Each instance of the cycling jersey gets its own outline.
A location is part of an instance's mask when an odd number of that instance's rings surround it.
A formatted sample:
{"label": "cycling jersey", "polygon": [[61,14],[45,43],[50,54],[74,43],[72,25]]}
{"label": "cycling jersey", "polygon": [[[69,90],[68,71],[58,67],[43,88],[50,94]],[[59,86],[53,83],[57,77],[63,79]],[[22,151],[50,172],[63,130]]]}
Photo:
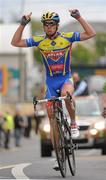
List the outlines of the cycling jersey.
{"label": "cycling jersey", "polygon": [[58,32],[57,35],[57,37],[53,40],[49,39],[48,37],[44,35],[40,36],[34,36],[28,39],[26,39],[26,42],[28,47],[37,46],[40,51],[42,55],[44,66],[45,64],[46,74],[46,98],[51,98],[51,96],[58,96],[57,90],[61,90],[62,86],[63,88],[64,83],[72,83],[71,79],[70,81],[71,75],[71,71],[70,67],[71,63],[70,50],[74,41],[80,41],[80,34],[79,32],[75,32],[63,33]]}
{"label": "cycling jersey", "polygon": [[76,41],[80,41],[80,34],[79,32],[61,33],[58,32],[58,36],[53,40],[52,40],[48,38],[44,35],[40,36],[33,36],[32,38],[26,39],[27,46],[29,47],[33,46],[37,46],[39,49],[42,55],[44,64],[46,69],[46,74],[47,76],[64,75],[68,73],[70,73],[70,50],[73,42]]}

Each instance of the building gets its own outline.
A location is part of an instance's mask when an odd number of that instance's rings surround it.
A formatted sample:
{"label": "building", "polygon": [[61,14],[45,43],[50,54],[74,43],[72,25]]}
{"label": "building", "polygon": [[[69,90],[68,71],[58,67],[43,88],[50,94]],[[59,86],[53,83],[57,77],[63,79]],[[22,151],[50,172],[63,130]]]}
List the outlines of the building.
{"label": "building", "polygon": [[[0,24],[0,37],[1,41],[0,46],[0,64],[1,84],[0,86],[4,85],[1,83],[6,83],[6,82],[2,82],[2,69],[7,69],[7,91],[6,92],[4,97],[3,95],[3,100],[10,101],[24,101],[26,94],[25,95],[27,86],[26,81],[26,80],[28,72],[30,72],[33,66],[33,50],[30,48],[21,48],[13,47],[11,44],[12,37],[18,26],[18,24]],[[31,35],[31,29],[29,24],[25,29],[24,33],[24,37],[30,37]],[[6,79],[4,80],[6,81]],[[4,74],[3,75],[4,77]],[[2,95],[2,92],[1,93]]]}

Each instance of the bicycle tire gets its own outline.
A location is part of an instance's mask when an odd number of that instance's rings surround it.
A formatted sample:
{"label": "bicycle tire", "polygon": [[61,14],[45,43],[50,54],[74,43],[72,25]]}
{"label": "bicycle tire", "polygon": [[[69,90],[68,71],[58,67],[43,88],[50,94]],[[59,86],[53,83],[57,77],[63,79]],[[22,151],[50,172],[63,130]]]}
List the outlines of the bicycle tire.
{"label": "bicycle tire", "polygon": [[68,146],[67,151],[66,155],[67,154],[68,163],[70,171],[73,177],[74,175],[75,177],[76,169],[75,155],[74,150],[75,152],[75,146],[71,137],[69,130],[67,131],[69,139],[68,137],[67,142],[67,148]]}
{"label": "bicycle tire", "polygon": [[[53,121],[53,127],[52,125],[53,131],[53,136],[54,144],[54,148],[56,155],[57,160],[59,167],[59,169],[61,173],[62,177],[66,177],[66,158],[65,147],[64,136],[61,125],[57,122],[58,120],[54,118]],[[56,128],[57,128],[59,137],[59,141],[58,143],[56,142],[57,140]]]}

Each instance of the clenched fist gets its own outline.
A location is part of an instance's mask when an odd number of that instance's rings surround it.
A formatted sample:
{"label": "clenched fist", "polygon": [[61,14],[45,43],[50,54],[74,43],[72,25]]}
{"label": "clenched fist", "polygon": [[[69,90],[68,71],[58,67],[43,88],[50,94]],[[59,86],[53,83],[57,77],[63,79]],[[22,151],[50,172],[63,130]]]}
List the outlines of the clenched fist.
{"label": "clenched fist", "polygon": [[75,18],[76,19],[78,19],[80,17],[80,13],[79,10],[75,9],[71,9],[73,10],[69,10],[71,16]]}
{"label": "clenched fist", "polygon": [[30,14],[26,15],[23,16],[21,20],[21,25],[25,26],[30,22],[31,18],[32,12]]}

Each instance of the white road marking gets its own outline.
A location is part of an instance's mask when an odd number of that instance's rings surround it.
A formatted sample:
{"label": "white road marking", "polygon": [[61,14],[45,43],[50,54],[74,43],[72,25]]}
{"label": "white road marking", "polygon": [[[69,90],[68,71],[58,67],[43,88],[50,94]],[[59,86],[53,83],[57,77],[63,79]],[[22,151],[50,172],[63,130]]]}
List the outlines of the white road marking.
{"label": "white road marking", "polygon": [[[30,180],[30,178],[29,178],[24,174],[23,169],[31,164],[32,163],[23,163],[21,164],[16,164],[4,166],[0,167],[0,171],[1,169],[5,169],[12,168],[12,172],[11,170],[13,176],[17,179],[23,179],[27,180],[25,179]],[[47,179],[33,179],[36,180],[49,180]],[[3,179],[6,177],[1,177],[0,175],[0,179],[3,178]]]}
{"label": "white road marking", "polygon": [[24,164],[20,164],[16,165],[13,169],[12,167],[12,172],[13,176],[17,179],[30,179],[24,174],[23,169],[31,164],[32,163],[22,163]]}
{"label": "white road marking", "polygon": [[12,175],[17,179],[30,179],[24,174],[23,170],[24,168],[31,164],[32,163],[24,163],[20,164],[16,164],[5,166],[0,167],[0,171],[1,169],[5,169],[12,168]]}
{"label": "white road marking", "polygon": [[6,169],[11,168],[17,165],[18,164],[14,164],[12,165],[4,166],[0,167],[0,169]]}

